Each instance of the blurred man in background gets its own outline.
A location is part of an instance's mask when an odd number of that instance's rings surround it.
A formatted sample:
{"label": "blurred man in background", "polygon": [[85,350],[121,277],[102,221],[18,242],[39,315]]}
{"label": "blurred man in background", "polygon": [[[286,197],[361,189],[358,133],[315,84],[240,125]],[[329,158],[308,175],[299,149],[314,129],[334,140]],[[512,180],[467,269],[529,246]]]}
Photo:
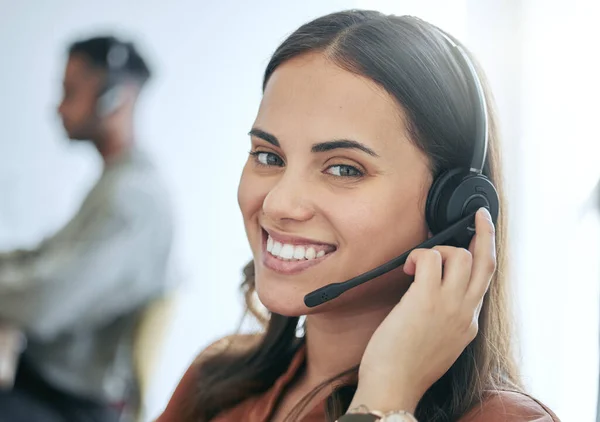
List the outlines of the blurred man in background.
{"label": "blurred man in background", "polygon": [[105,162],[103,172],[76,215],[65,227],[34,250],[0,254],[0,323],[6,333],[15,333],[7,327],[20,329],[27,341],[20,358],[13,387],[0,392],[0,422],[116,421],[122,416],[124,408],[138,400],[132,358],[133,338],[136,324],[143,309],[165,291],[172,240],[172,219],[168,195],[153,165],[135,145],[134,112],[138,96],[150,76],[148,67],[133,45],[111,37],[99,37],[76,42],[70,48],[64,76],[64,96],[58,110],[70,140],[90,140]]}

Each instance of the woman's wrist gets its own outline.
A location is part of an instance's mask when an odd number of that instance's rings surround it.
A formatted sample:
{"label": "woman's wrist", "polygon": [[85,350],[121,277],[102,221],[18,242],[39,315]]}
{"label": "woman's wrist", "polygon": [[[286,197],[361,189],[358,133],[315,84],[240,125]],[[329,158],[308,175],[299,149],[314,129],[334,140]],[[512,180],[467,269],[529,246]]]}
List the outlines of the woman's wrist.
{"label": "woman's wrist", "polygon": [[384,413],[402,410],[414,414],[421,396],[406,389],[402,391],[380,384],[371,385],[367,386],[359,382],[357,389],[349,409],[354,409],[363,406],[371,410],[375,410]]}

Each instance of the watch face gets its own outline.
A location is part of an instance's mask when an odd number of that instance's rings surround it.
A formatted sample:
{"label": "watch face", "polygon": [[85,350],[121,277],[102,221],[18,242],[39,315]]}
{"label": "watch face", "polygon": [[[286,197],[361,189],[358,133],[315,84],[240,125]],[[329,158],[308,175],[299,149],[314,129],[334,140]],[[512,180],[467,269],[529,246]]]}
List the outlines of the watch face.
{"label": "watch face", "polygon": [[387,416],[381,421],[384,422],[408,422],[408,420],[404,415],[398,414],[392,414]]}

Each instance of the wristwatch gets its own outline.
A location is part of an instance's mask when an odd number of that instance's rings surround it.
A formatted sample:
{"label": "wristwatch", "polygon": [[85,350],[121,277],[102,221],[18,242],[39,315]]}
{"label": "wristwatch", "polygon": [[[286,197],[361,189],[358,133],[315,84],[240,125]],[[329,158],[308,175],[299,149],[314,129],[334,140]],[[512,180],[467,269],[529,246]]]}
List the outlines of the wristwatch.
{"label": "wristwatch", "polygon": [[381,418],[372,414],[345,414],[338,419],[337,422],[376,422],[381,420]]}
{"label": "wristwatch", "polygon": [[384,414],[376,411],[372,411],[368,413],[348,413],[339,418],[337,422],[418,422],[413,415],[405,411],[397,411]]}

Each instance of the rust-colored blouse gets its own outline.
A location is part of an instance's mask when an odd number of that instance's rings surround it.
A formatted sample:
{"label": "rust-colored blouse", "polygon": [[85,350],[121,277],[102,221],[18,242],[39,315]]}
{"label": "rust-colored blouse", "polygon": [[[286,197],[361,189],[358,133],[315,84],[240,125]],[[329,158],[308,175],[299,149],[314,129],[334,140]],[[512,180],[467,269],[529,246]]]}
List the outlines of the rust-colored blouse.
{"label": "rust-colored blouse", "polygon": [[[457,422],[559,422],[557,416],[541,403],[530,397],[521,393],[505,391],[491,395],[479,406],[475,408]],[[304,362],[305,356],[305,349],[301,348],[292,361],[287,372],[282,375],[269,390],[258,396],[250,398],[233,408],[226,411],[214,418],[212,422],[268,422],[272,416],[277,402],[287,385],[294,377]],[[195,385],[194,378],[196,373],[194,363],[183,377],[164,412],[155,422],[179,422],[183,404],[187,395],[191,393]],[[324,404],[322,403],[313,408],[300,422],[325,422]]]}

